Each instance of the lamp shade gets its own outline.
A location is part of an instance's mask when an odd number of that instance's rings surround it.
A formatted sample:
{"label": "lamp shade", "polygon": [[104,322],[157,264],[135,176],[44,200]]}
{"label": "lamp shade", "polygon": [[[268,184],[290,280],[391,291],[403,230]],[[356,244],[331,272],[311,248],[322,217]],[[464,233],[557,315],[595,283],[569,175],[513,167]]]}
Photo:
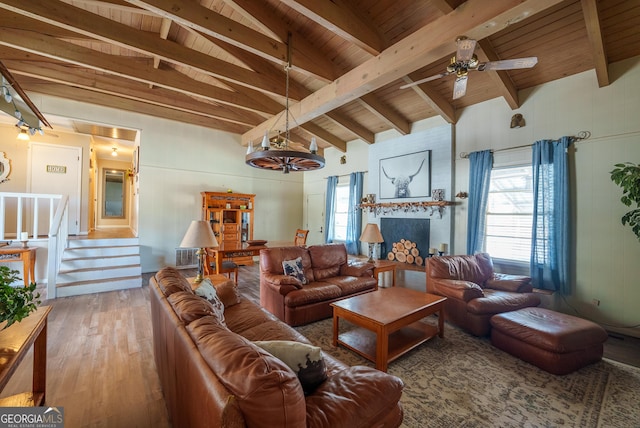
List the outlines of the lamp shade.
{"label": "lamp shade", "polygon": [[383,238],[377,224],[368,223],[359,239],[360,241],[370,243],[380,243],[385,242]]}
{"label": "lamp shade", "polygon": [[208,222],[193,220],[191,223],[180,244],[180,248],[206,248],[218,246],[218,243]]}

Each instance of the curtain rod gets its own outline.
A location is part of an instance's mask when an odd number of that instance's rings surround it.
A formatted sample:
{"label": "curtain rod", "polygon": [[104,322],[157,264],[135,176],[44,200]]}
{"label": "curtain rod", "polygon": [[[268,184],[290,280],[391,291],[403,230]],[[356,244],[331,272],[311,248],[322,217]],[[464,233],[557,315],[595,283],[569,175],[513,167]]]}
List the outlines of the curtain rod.
{"label": "curtain rod", "polygon": [[[336,177],[343,177],[348,176],[351,174],[350,173],[346,174],[336,175]],[[368,171],[366,170],[364,171],[360,171],[358,172],[368,173]],[[328,179],[330,177],[324,177],[324,179]]]}
{"label": "curtain rod", "polygon": [[[573,141],[571,142],[576,142],[581,140],[588,139],[591,135],[589,131],[580,131],[576,136],[572,136],[568,137]],[[527,144],[513,147],[498,149],[491,149],[490,151],[493,153],[517,149],[521,148],[530,147],[534,144]],[[469,153],[467,152],[460,152],[460,159],[469,159]]]}

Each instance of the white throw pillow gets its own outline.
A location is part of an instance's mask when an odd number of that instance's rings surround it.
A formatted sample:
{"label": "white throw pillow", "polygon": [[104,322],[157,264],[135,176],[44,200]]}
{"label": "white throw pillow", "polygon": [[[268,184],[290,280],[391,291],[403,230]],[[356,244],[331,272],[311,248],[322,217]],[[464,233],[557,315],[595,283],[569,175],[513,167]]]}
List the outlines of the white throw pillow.
{"label": "white throw pillow", "polygon": [[285,275],[293,276],[299,280],[304,285],[308,283],[308,281],[305,275],[301,257],[291,260],[286,260],[282,262],[283,270]]}
{"label": "white throw pillow", "polygon": [[320,347],[294,341],[277,340],[271,341],[258,341],[252,342],[283,362],[297,375],[299,379],[305,394],[310,394],[323,382],[327,379],[326,368]]}
{"label": "white throw pillow", "polygon": [[213,306],[215,315],[224,326],[225,323],[224,310],[224,306],[221,300],[219,299],[215,288],[209,279],[205,278],[198,286],[195,290],[195,294],[209,301]]}

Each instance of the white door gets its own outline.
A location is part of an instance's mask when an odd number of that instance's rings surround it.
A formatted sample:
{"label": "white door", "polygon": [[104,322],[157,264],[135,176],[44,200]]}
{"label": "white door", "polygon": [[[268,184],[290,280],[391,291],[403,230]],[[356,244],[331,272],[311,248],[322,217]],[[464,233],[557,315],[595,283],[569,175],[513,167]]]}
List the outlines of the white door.
{"label": "white door", "polygon": [[309,233],[307,237],[307,245],[315,245],[324,243],[324,211],[325,201],[324,194],[309,194],[307,197],[307,211],[306,228],[309,229]]}
{"label": "white door", "polygon": [[[80,226],[81,176],[82,147],[77,147],[53,145],[38,143],[30,143],[30,173],[28,181],[30,185],[30,192],[38,194],[54,194],[69,195],[69,208],[68,212],[69,222],[69,235],[78,235]],[[47,207],[41,207],[42,213],[39,213],[39,233],[49,232],[49,208],[47,203]]]}

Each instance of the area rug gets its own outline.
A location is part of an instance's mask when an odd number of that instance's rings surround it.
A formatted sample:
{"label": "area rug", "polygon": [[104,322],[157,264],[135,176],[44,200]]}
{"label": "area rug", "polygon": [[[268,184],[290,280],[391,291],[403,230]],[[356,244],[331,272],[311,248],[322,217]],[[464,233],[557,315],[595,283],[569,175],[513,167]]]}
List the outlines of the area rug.
{"label": "area rug", "polygon": [[[443,427],[640,427],[640,369],[605,359],[563,377],[547,373],[492,346],[489,339],[474,337],[447,323],[444,338],[434,338],[389,364],[388,372],[401,378],[406,383],[401,401],[404,409],[404,428]],[[350,365],[375,366],[371,362],[348,350],[332,346],[332,319],[295,328],[326,352]],[[437,321],[435,317],[428,317],[424,321],[435,325]],[[348,323],[341,321],[341,331],[350,328]]]}

